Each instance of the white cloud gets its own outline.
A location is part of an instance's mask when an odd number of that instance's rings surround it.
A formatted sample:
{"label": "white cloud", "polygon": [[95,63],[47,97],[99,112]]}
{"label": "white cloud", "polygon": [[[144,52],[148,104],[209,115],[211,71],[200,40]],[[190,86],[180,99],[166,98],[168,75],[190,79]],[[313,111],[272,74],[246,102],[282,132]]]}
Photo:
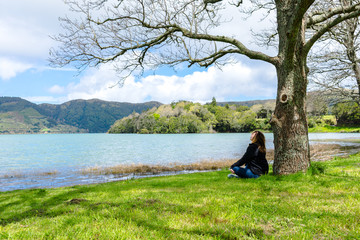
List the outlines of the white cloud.
{"label": "white cloud", "polygon": [[53,85],[55,86],[52,86],[49,90],[50,93],[57,94],[61,94],[65,92],[65,88],[58,85]]}
{"label": "white cloud", "polygon": [[31,64],[25,63],[20,62],[4,58],[0,58],[0,78],[2,78],[4,80],[8,80],[14,77],[18,74],[23,72],[33,67]]}
{"label": "white cloud", "polygon": [[48,54],[49,49],[52,45],[52,41],[44,30],[25,22],[21,22],[14,19],[9,19],[5,22],[6,21],[0,19],[0,35],[5,37],[0,37],[0,54],[7,56],[11,56],[31,58],[46,58]]}
{"label": "white cloud", "polygon": [[59,33],[61,29],[59,24],[58,17],[64,16],[67,12],[67,7],[62,0],[33,0],[31,1],[17,0],[15,1],[0,1],[0,54],[3,56],[10,56],[20,58],[28,58],[44,60],[48,57],[49,48],[57,44],[48,36],[54,34]]}
{"label": "white cloud", "polygon": [[[192,73],[183,77],[175,76],[152,75],[136,80],[133,76],[127,79],[122,87],[116,86],[111,88],[118,79],[115,72],[112,70],[111,65],[105,65],[97,69],[91,69],[86,76],[81,79],[79,83],[73,83],[66,86],[67,96],[67,100],[78,99],[88,99],[97,98],[112,101],[132,102],[159,101],[163,103],[168,103],[179,100],[187,100],[203,103],[209,101],[215,96],[218,101],[246,99],[257,99],[274,98],[276,91],[276,77],[274,69],[266,65],[262,65],[258,68],[252,68],[240,63],[225,66],[222,70],[215,67],[211,67],[205,71]],[[53,90],[62,89],[60,86],[56,86]]]}

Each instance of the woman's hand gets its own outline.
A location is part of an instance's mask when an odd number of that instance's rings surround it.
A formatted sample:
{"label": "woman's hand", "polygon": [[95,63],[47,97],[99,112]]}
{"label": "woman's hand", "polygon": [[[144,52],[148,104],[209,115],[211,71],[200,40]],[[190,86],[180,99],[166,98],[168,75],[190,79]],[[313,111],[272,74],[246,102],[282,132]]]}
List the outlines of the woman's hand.
{"label": "woman's hand", "polygon": [[232,169],[229,170],[234,174],[235,174],[234,170]]}

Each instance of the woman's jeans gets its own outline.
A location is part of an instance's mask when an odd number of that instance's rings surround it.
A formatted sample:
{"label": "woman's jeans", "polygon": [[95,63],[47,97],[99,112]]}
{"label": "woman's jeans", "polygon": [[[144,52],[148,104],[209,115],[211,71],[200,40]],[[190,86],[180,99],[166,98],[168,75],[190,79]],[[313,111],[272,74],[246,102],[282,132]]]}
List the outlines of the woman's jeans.
{"label": "woman's jeans", "polygon": [[241,178],[257,178],[261,176],[254,174],[253,174],[251,170],[249,168],[245,167],[246,168],[237,167],[233,167],[232,169],[235,173],[237,175]]}

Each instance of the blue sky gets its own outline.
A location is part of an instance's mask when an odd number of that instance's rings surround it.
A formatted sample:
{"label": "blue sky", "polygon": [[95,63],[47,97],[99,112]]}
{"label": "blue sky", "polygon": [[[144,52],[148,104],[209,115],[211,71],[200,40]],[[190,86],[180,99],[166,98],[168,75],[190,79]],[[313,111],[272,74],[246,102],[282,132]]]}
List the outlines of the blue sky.
{"label": "blue sky", "polygon": [[[14,96],[23,98],[36,103],[53,103],[57,104],[76,99],[89,99],[96,98],[104,100],[124,102],[132,102],[159,101],[163,103],[169,103],[173,101],[186,100],[204,103],[210,101],[214,95],[218,101],[239,101],[276,98],[276,75],[275,70],[271,65],[257,61],[252,61],[245,58],[239,58],[237,63],[227,65],[221,69],[214,67],[203,69],[195,67],[190,69],[184,68],[179,69],[175,72],[170,69],[165,68],[150,72],[141,77],[130,76],[125,82],[123,87],[116,86],[112,87],[118,79],[111,64],[103,65],[98,68],[87,69],[80,73],[71,66],[58,69],[50,68],[48,61],[49,48],[56,47],[58,43],[52,40],[49,36],[62,32],[57,18],[70,14],[62,0],[13,0],[0,2],[0,96]],[[239,28],[239,23],[230,23],[217,30],[224,34],[228,33],[239,36],[245,42],[251,42],[247,29]],[[246,25],[258,26],[258,20],[249,20]],[[239,30],[234,34],[234,29]]]}

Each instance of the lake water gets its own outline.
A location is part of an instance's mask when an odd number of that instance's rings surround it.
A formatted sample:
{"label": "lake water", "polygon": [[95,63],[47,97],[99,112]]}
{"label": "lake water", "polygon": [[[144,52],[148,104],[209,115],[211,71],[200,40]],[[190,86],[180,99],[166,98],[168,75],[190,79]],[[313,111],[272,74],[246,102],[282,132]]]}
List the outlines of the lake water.
{"label": "lake water", "polygon": [[[166,165],[170,163],[191,163],[203,160],[212,160],[241,158],[249,143],[250,133],[235,133],[231,134],[181,134],[151,135],[129,134],[61,134],[39,135],[0,135],[0,191],[5,191],[28,188],[49,187],[56,187],[70,185],[94,183],[120,180],[117,176],[86,175],[78,173],[83,169],[96,166],[105,167],[115,166],[121,164],[161,164]],[[320,133],[313,133],[309,135],[310,141],[330,139],[346,139],[353,138],[360,139],[360,133],[347,134],[343,133]],[[266,136],[268,149],[273,148],[273,134],[269,132]],[[52,175],[45,175],[41,173],[57,171]]]}

